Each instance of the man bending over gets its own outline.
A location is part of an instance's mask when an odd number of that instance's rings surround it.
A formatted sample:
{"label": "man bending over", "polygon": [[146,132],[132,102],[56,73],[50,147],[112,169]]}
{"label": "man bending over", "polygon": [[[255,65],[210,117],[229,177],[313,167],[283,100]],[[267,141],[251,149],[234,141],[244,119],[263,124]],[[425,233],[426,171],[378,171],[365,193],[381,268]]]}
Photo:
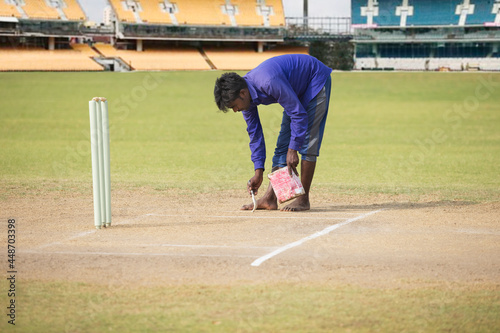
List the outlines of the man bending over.
{"label": "man bending over", "polygon": [[[287,165],[289,173],[298,174],[297,167],[299,162],[298,153],[301,153],[301,180],[306,194],[300,196],[281,210],[286,211],[301,211],[310,209],[309,193],[322,140],[328,111],[331,87],[331,74],[332,70],[312,56],[301,54],[289,54],[268,59],[242,77],[235,73],[225,73],[216,80],[214,92],[215,101],[219,109],[226,113],[230,108],[235,112],[242,112],[250,139],[251,160],[254,164],[255,175],[247,182],[247,190],[256,193],[262,184],[266,154],[264,137],[257,106],[278,103],[284,108],[283,117],[272,163],[272,171]],[[270,184],[265,195],[257,201],[257,209],[278,209],[277,198]],[[243,210],[253,210],[253,204],[242,206]]]}

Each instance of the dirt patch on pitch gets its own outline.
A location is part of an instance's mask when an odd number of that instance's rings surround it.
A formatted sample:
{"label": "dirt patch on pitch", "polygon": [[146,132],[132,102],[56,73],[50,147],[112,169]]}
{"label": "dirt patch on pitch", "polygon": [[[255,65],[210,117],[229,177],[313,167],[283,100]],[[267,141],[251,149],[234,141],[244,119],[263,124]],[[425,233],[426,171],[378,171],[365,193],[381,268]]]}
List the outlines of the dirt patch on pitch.
{"label": "dirt patch on pitch", "polygon": [[[249,200],[243,192],[227,191],[203,195],[184,192],[136,189],[113,191],[113,227],[96,231],[93,225],[92,197],[87,194],[50,192],[6,198],[2,203],[6,215],[17,219],[17,261],[20,280],[68,281],[121,285],[221,284],[291,282],[345,284],[394,287],[417,286],[447,283],[499,286],[500,266],[500,203],[438,202],[426,197],[420,202],[409,202],[402,196],[345,197],[313,194],[312,211],[300,213],[272,211],[242,212],[238,208]],[[250,266],[256,260],[280,248],[347,220],[345,225],[280,253],[256,266]]]}

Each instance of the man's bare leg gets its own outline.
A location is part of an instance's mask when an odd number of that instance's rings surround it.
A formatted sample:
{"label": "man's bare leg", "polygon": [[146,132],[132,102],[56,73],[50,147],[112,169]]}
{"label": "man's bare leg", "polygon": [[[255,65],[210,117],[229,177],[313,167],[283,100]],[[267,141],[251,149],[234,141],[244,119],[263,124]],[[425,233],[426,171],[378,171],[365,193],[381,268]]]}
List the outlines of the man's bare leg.
{"label": "man's bare leg", "polygon": [[[277,198],[271,185],[270,183],[266,192],[262,198],[256,200],[258,210],[277,210],[278,207]],[[251,203],[241,207],[241,210],[253,210],[253,203]],[[279,167],[275,167],[271,170],[274,171],[280,168]]]}
{"label": "man's bare leg", "polygon": [[310,209],[309,192],[314,174],[315,170],[316,162],[301,160],[301,181],[305,191],[305,194],[297,198],[291,203],[280,210],[284,211],[302,211]]}

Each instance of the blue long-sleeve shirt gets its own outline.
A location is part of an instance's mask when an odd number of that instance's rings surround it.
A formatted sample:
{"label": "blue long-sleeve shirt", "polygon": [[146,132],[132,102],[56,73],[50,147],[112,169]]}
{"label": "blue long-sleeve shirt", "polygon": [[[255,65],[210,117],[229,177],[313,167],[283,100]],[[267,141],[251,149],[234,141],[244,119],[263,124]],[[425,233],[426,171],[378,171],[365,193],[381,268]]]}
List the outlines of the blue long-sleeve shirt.
{"label": "blue long-sleeve shirt", "polygon": [[305,139],[308,123],[306,108],[310,101],[318,94],[325,84],[332,70],[312,56],[301,54],[291,54],[270,58],[242,77],[246,80],[251,98],[251,105],[249,109],[241,112],[247,124],[247,129],[250,139],[251,158],[255,169],[264,168],[266,156],[265,141],[257,107],[259,104],[267,105],[275,103],[279,103],[291,119],[291,137],[289,148],[299,151]]}

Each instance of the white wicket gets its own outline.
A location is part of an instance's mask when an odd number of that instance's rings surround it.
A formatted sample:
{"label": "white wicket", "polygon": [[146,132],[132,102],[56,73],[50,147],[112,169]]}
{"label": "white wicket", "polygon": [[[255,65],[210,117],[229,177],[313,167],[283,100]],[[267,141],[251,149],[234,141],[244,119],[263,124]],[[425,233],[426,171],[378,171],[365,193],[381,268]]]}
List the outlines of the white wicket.
{"label": "white wicket", "polygon": [[106,98],[100,97],[94,97],[89,103],[90,128],[91,144],[92,166],[93,188],[94,212],[95,227],[100,230],[102,226],[107,227],[111,226],[111,193],[110,170],[110,153],[109,122],[107,102]]}

